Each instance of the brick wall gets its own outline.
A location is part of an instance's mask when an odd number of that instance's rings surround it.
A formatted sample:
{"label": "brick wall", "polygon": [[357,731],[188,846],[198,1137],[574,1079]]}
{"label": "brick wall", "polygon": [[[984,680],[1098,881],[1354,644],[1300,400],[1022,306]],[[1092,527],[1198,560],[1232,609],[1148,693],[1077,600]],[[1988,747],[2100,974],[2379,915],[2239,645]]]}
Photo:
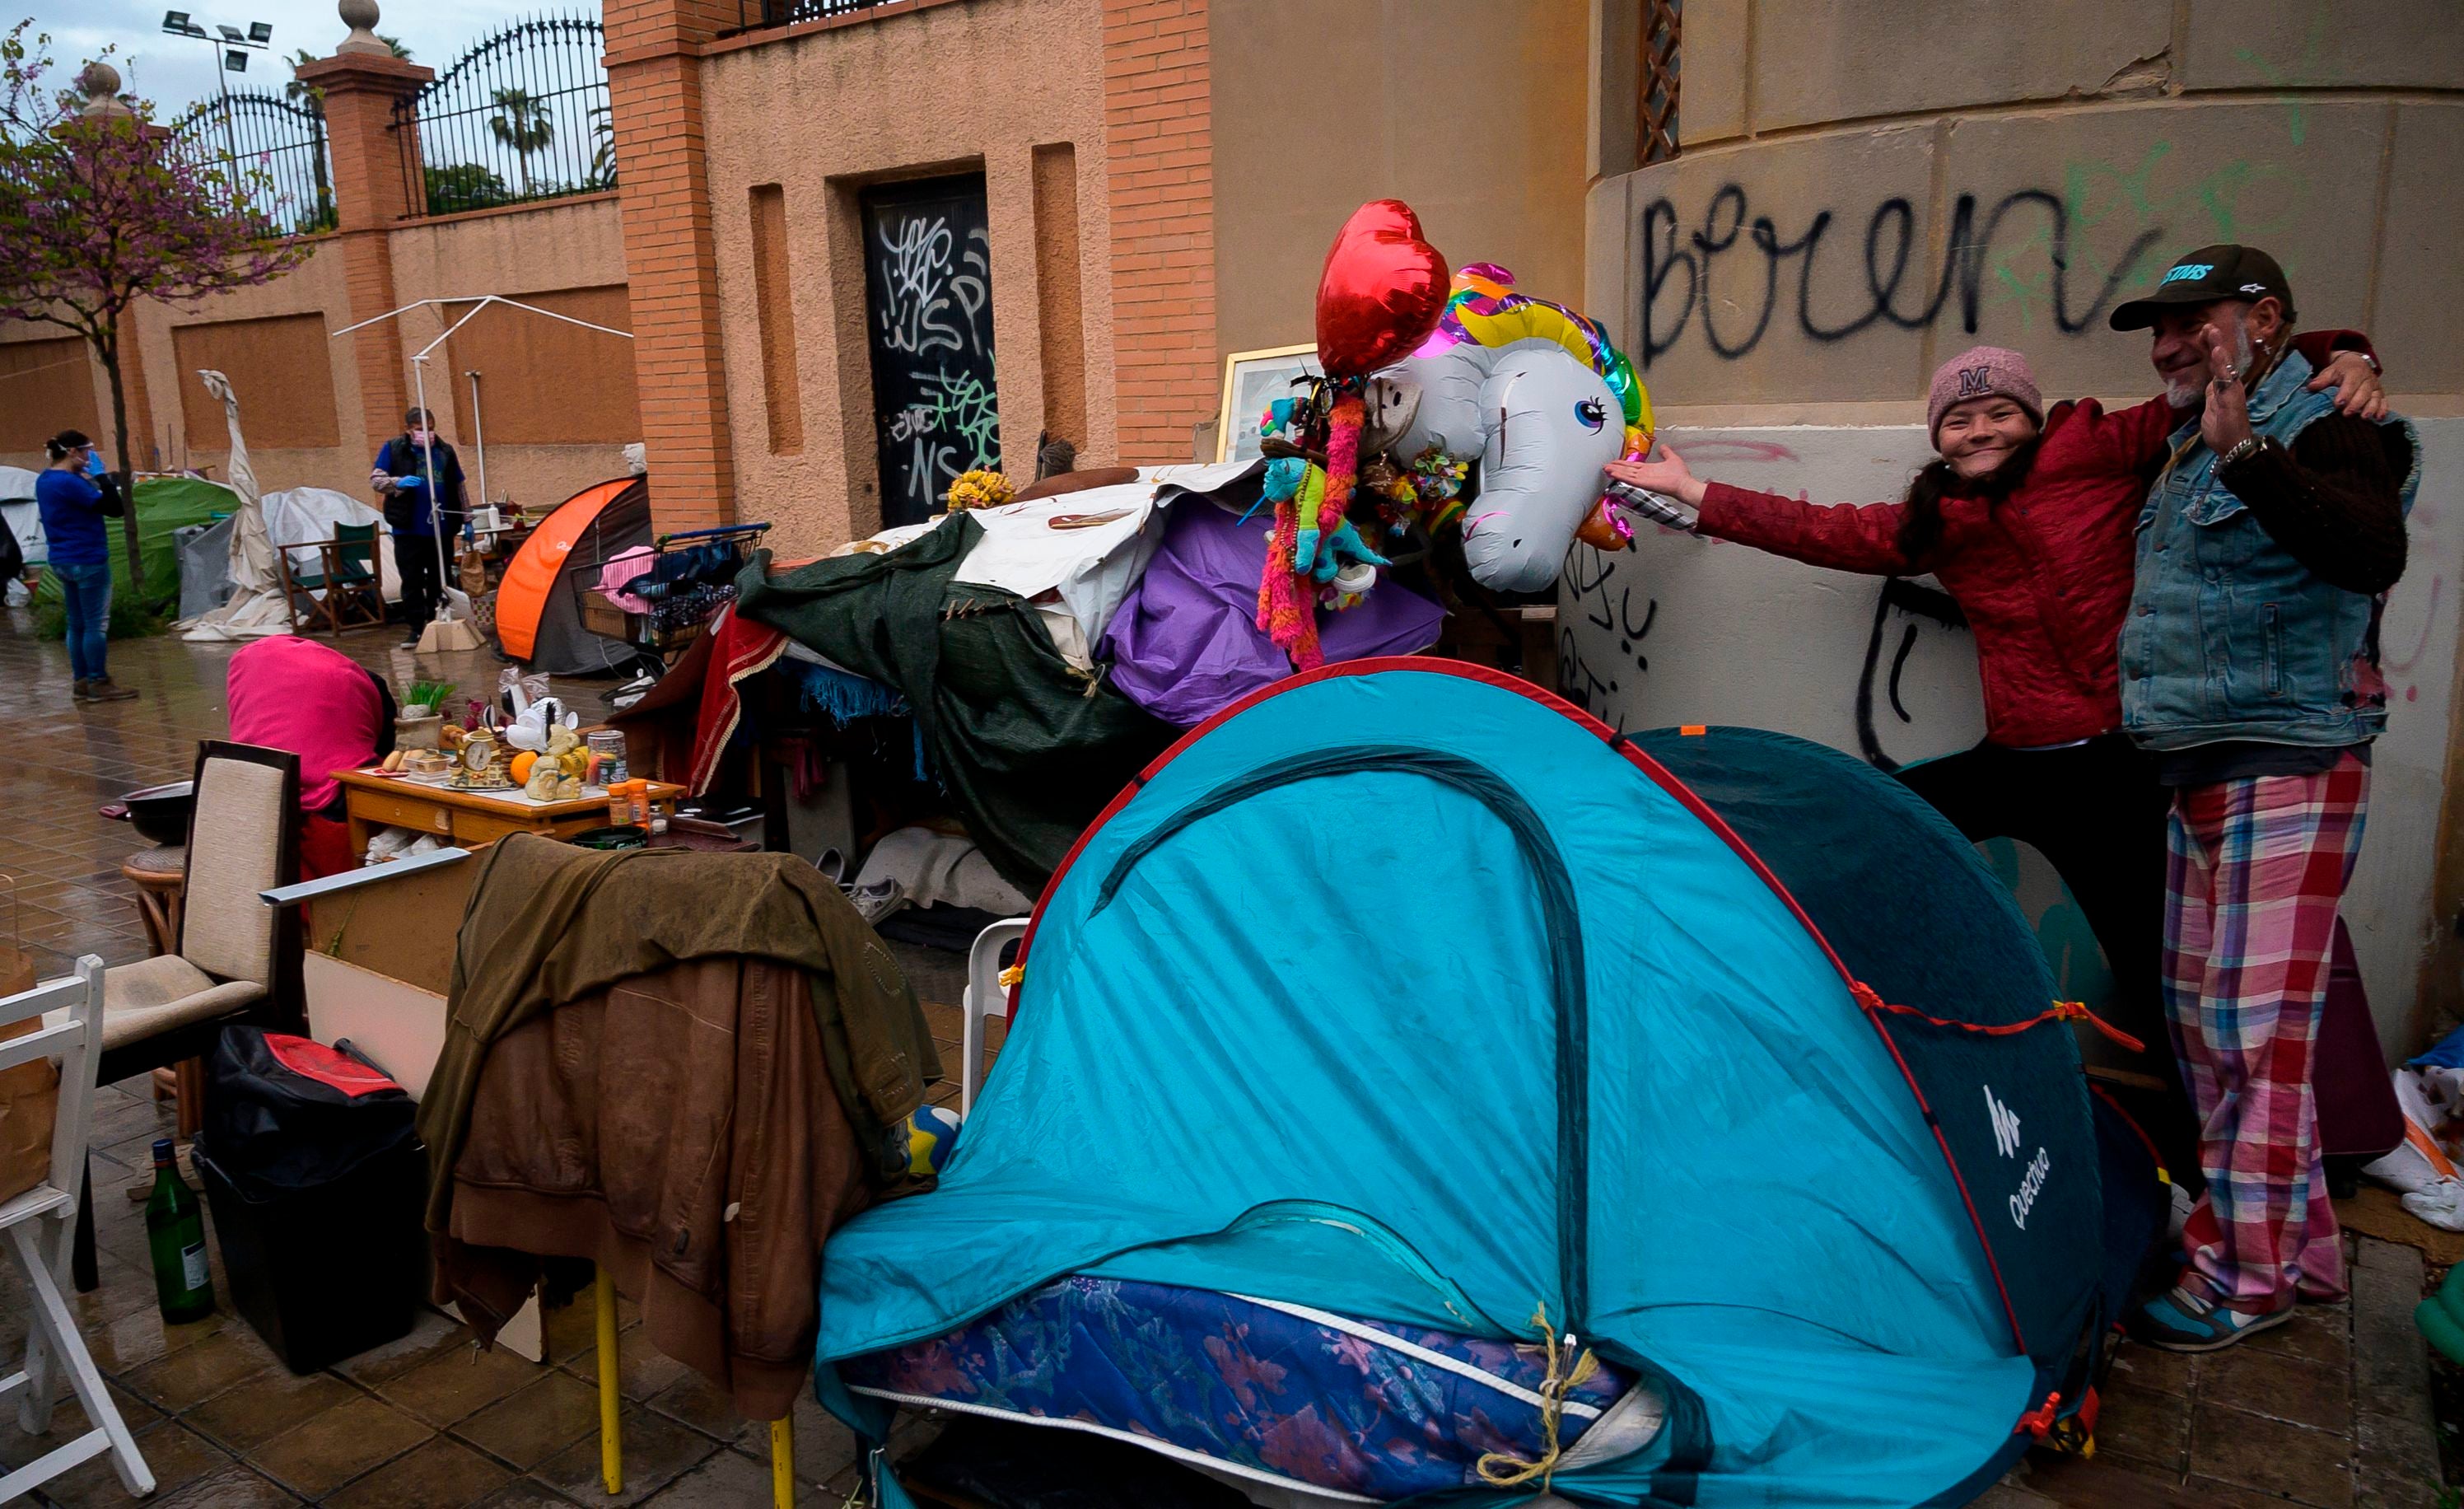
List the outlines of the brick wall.
{"label": "brick wall", "polygon": [[1105,95],[1120,460],[1133,465],[1191,460],[1194,426],[1214,419],[1219,405],[1208,0],[1103,0]]}
{"label": "brick wall", "polygon": [[698,47],[720,28],[737,24],[737,7],[705,0],[634,0],[605,7],[605,20],[639,396],[654,518],[664,529],[727,522],[735,512],[735,478],[719,327]]}

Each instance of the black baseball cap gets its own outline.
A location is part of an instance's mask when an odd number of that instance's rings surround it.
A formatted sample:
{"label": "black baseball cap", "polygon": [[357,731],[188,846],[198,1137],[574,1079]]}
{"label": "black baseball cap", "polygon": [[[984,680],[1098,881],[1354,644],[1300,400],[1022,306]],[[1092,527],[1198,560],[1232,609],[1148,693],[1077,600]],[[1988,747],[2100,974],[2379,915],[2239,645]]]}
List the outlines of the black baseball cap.
{"label": "black baseball cap", "polygon": [[2227,243],[2204,247],[2184,255],[2164,274],[2155,292],[2116,307],[2110,318],[2110,327],[2121,332],[2152,327],[2162,307],[2204,304],[2223,300],[2255,300],[2272,297],[2278,301],[2288,322],[2296,317],[2288,281],[2277,262],[2269,255],[2255,248]]}

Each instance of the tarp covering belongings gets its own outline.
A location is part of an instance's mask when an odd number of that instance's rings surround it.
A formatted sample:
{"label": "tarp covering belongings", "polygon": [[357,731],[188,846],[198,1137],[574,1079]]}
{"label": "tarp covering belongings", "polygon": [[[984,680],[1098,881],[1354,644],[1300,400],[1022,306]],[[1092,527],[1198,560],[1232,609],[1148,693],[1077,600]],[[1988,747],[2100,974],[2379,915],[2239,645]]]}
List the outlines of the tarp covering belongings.
{"label": "tarp covering belongings", "polygon": [[1040,611],[1011,591],[957,581],[958,568],[985,533],[972,513],[958,513],[895,551],[827,558],[768,575],[769,552],[759,550],[737,581],[737,615],[779,631],[847,671],[901,692],[914,711],[932,773],[986,859],[1007,880],[1033,895],[1111,795],[1170,742],[1172,731],[1065,659]]}
{"label": "tarp covering belongings", "polygon": [[584,630],[580,615],[582,593],[597,585],[604,565],[625,551],[649,544],[652,532],[647,481],[637,475],[592,484],[560,505],[524,542],[509,563],[497,590],[495,627],[501,651],[536,671],[556,674],[581,674],[614,669],[636,657],[632,646]]}
{"label": "tarp covering belongings", "polygon": [[[1518,1504],[1543,1488],[1575,1503],[1904,1505],[1967,1502],[2070,1406],[2156,1221],[2152,1165],[2108,1182],[2075,1044],[2026,921],[1965,840],[1903,788],[1839,753],[1740,729],[1629,741],[1524,682],[1441,661],[1364,661],[1286,680],[1190,735],[1124,792],[1050,883],[1023,948],[1015,1025],[935,1192],[869,1211],[832,1238],[823,1277],[818,1383],[825,1402],[876,1439],[901,1398],[1117,1433],[1236,1476],[1353,1502],[1394,1491],[1392,1443],[1266,1382],[1151,1376],[1171,1346],[1130,1357],[1123,1388],[1051,1391],[1026,1375],[1058,1366],[1051,1325],[996,1381],[969,1376],[985,1326],[1013,1337],[1057,1280],[1098,1284],[1118,1336],[1165,1337],[1211,1294],[1453,1356],[1461,1343],[1522,1343],[1550,1375],[1613,1380],[1615,1399],[1577,1387],[1553,1424],[1500,1408],[1495,1442],[1442,1442],[1458,1472],[1450,1503]],[[1504,1365],[1459,1370],[1359,1337],[1405,1387],[1541,1392]],[[1196,1390],[1209,1421],[1184,1437],[1170,1421],[1174,1389]]]}

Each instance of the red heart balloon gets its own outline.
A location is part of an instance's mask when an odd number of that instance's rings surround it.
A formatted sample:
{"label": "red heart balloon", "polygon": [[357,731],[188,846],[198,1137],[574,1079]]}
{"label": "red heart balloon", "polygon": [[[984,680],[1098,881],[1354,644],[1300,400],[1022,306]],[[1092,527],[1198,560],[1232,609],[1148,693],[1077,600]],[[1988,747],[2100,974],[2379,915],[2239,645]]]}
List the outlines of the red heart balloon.
{"label": "red heart balloon", "polygon": [[1333,378],[1362,376],[1409,354],[1434,330],[1449,293],[1450,269],[1441,255],[1425,240],[1415,211],[1399,200],[1386,199],[1366,203],[1347,219],[1328,253],[1315,302],[1316,347],[1323,369]]}

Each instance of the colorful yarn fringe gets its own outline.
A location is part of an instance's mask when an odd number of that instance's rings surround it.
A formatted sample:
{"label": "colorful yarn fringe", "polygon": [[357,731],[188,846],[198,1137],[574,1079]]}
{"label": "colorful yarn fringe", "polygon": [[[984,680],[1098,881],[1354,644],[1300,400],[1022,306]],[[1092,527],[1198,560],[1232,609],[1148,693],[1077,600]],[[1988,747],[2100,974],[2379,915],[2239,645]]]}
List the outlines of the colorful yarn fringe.
{"label": "colorful yarn fringe", "polygon": [[1257,625],[1287,655],[1296,671],[1311,671],[1324,663],[1316,623],[1317,587],[1310,571],[1321,546],[1341,528],[1358,472],[1358,445],[1366,411],[1358,394],[1343,393],[1334,400],[1327,444],[1328,466],[1322,473],[1312,466],[1292,498],[1277,502],[1276,522],[1261,585]]}

